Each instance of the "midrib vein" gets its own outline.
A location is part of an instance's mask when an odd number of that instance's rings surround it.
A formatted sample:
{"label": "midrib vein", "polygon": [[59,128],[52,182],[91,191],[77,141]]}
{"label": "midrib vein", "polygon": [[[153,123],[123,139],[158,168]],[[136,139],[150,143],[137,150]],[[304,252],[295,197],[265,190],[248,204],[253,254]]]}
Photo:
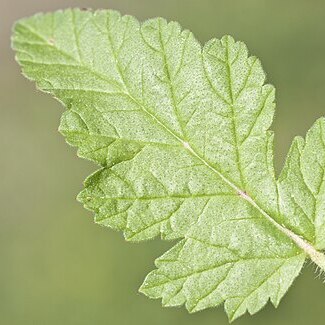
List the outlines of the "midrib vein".
{"label": "midrib vein", "polygon": [[208,168],[216,174],[228,185],[235,190],[237,194],[245,200],[256,209],[272,224],[280,231],[288,237],[301,249],[309,256],[311,260],[323,270],[325,271],[325,255],[315,249],[312,245],[302,238],[287,228],[278,223],[245,192],[238,187],[233,183],[210,163],[210,162],[206,160],[195,150],[191,147],[190,143],[186,142],[176,134],[145,107],[140,103],[129,93],[128,94],[130,97],[147,115],[176,139],[182,144],[185,149],[201,162]]}
{"label": "midrib vein", "polygon": [[[236,193],[255,208],[272,224],[280,231],[288,237],[301,249],[309,256],[312,261],[324,271],[325,271],[325,255],[318,251],[308,242],[290,230],[278,223],[251,198],[246,192],[242,190],[233,183],[210,163],[210,162],[206,160],[196,151],[191,147],[190,143],[185,141],[176,134],[158,118],[153,114],[143,105],[136,100],[130,93],[119,65],[116,54],[113,47],[111,47],[117,66],[118,72],[122,79],[124,85],[126,89],[122,89],[123,92],[127,91],[126,94],[130,99],[136,103],[139,108],[143,111],[154,121],[182,144],[184,148],[216,174],[227,184],[236,191]],[[77,61],[76,64],[87,69],[90,72],[96,75],[100,78],[110,83],[110,81],[106,76],[91,68]],[[30,26],[22,25],[26,28],[48,44],[47,39],[35,31]],[[65,52],[56,47],[58,51],[65,53]],[[69,55],[70,58],[76,60]],[[108,39],[110,46],[110,40]]]}
{"label": "midrib vein", "polygon": [[245,200],[256,209],[272,224],[280,231],[288,237],[301,249],[307,254],[314,263],[324,271],[325,271],[325,255],[317,250],[309,243],[304,239],[287,228],[278,223],[245,192],[238,187],[233,183],[217,169],[208,161],[203,158],[198,152],[191,147],[190,143],[185,141],[176,134],[167,126],[163,123],[153,114],[145,107],[140,103],[128,92],[128,95],[132,101],[133,101],[153,120],[160,126],[181,143],[185,149],[221,178],[225,183],[235,190],[237,194]]}

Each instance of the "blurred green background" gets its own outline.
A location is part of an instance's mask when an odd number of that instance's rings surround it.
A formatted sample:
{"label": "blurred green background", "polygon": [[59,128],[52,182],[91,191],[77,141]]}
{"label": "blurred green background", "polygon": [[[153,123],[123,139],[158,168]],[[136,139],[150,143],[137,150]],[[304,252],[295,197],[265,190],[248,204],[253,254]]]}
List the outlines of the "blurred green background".
{"label": "blurred green background", "polygon": [[[38,12],[71,7],[114,8],[142,19],[159,16],[178,21],[193,32],[201,42],[227,34],[246,42],[251,52],[260,58],[268,74],[268,80],[277,86],[277,114],[273,128],[276,132],[276,168],[280,169],[293,136],[297,134],[303,135],[317,117],[325,114],[325,1],[233,0],[162,0],[71,1],[63,0],[0,0],[0,7],[0,182],[0,219],[0,325],[105,324],[169,324],[204,325],[228,323],[222,307],[190,315],[182,308],[162,308],[160,302],[150,300],[136,292],[147,272],[153,268],[153,260],[172,244],[157,240],[149,243],[135,244],[126,243],[120,234],[93,224],[91,215],[74,199],[82,187],[82,180],[96,168],[91,163],[77,159],[74,148],[69,148],[56,130],[63,110],[59,103],[48,96],[36,91],[34,85],[21,76],[10,47],[10,29],[16,19]],[[307,264],[303,273],[285,297],[277,311],[270,304],[254,317],[246,316],[235,322],[239,325],[272,324],[324,324],[325,285],[317,276],[313,267]]]}

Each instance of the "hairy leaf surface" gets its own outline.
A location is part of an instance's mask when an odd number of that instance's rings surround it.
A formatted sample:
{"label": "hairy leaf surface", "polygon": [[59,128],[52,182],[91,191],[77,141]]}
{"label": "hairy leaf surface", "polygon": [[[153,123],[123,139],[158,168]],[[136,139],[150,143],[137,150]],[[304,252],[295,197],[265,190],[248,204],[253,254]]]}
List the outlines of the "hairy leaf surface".
{"label": "hairy leaf surface", "polygon": [[140,241],[160,236],[164,239],[178,239],[177,244],[156,261],[157,268],[148,275],[140,290],[150,297],[161,298],[165,306],[185,305],[191,313],[223,303],[231,321],[247,311],[252,314],[261,309],[269,299],[276,307],[302,268],[305,258],[309,257],[321,268],[325,269],[325,257],[318,251],[325,248],[325,190],[324,179],[325,161],[324,120],[317,121],[307,135],[306,141],[301,138],[295,139],[280,177],[276,180],[273,165],[273,133],[269,130],[274,114],[274,87],[265,83],[265,74],[258,59],[248,55],[246,45],[228,36],[210,41],[202,47],[190,32],[181,28],[177,23],[158,18],[141,23],[131,16],[121,16],[118,12],[107,10],[93,12],[74,9],[39,15],[18,21],[14,29],[13,46],[25,76],[34,81],[40,89],[53,95],[67,108],[61,119],[60,130],[69,144],[77,147],[79,156],[93,161],[102,167],[85,181],[85,188],[78,197],[85,207],[93,211],[97,223],[122,231],[127,240]]}

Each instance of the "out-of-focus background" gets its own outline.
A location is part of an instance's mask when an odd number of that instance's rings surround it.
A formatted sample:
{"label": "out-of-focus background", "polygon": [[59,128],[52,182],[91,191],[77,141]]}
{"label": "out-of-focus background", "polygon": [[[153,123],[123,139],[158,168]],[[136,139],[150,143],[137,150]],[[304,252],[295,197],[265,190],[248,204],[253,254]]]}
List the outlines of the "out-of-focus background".
{"label": "out-of-focus background", "polygon": [[[160,301],[150,300],[136,292],[146,273],[153,268],[153,260],[172,244],[157,240],[149,243],[134,244],[126,243],[120,234],[94,224],[91,215],[74,199],[82,187],[82,180],[96,167],[76,157],[75,149],[68,147],[57,130],[62,107],[49,96],[36,91],[35,86],[23,77],[10,49],[10,29],[16,19],[39,12],[72,7],[113,8],[142,19],[158,16],[179,21],[183,27],[191,30],[202,43],[211,38],[228,34],[246,42],[251,52],[260,58],[268,74],[268,80],[277,86],[277,113],[273,128],[276,132],[276,167],[279,172],[293,135],[304,135],[315,119],[325,113],[325,0],[273,0],[125,0],[79,1],[57,0],[0,0],[0,289],[0,325],[74,325],[139,324],[144,325],[181,324],[220,325],[228,323],[222,307],[190,315],[182,308],[162,308]],[[313,266],[307,265],[276,311],[270,304],[254,317],[246,316],[235,322],[239,325],[269,324],[284,325],[324,324],[325,284],[315,275]]]}

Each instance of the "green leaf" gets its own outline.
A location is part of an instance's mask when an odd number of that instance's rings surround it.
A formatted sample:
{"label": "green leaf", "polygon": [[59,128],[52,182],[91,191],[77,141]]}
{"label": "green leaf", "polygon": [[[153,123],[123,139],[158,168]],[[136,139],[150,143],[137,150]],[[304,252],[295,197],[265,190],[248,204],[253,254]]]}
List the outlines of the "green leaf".
{"label": "green leaf", "polygon": [[325,271],[325,257],[320,251],[325,249],[325,228],[324,179],[325,157],[323,120],[319,120],[309,132],[306,141],[298,137],[294,142],[281,176],[276,180],[273,165],[273,133],[269,130],[274,114],[274,87],[265,83],[265,75],[258,59],[248,55],[246,45],[228,36],[210,41],[202,47],[190,32],[181,28],[177,23],[158,18],[141,23],[131,16],[121,16],[118,12],[106,10],[91,12],[75,9],[46,14],[40,14],[19,21],[14,27],[13,46],[24,75],[35,82],[40,89],[53,95],[67,108],[61,119],[60,130],[69,144],[78,147],[78,155],[96,162],[102,168],[85,180],[85,188],[77,197],[86,207],[95,212],[95,222],[122,231],[127,240],[138,241],[150,239],[159,235],[164,239],[179,239],[178,243],[156,261],[157,268],[148,275],[140,290],[150,297],[161,298],[164,305],[173,306],[185,304],[188,311],[193,312],[224,303],[229,319],[233,320],[247,311],[252,314],[261,309],[269,300],[276,306],[301,270],[306,256]]}
{"label": "green leaf", "polygon": [[307,133],[306,140],[300,137],[295,138],[292,145],[284,168],[279,178],[279,192],[281,199],[281,209],[284,215],[288,215],[288,226],[299,235],[305,238],[314,245],[317,250],[325,250],[325,185],[324,181],[325,177],[325,118],[319,118]]}

